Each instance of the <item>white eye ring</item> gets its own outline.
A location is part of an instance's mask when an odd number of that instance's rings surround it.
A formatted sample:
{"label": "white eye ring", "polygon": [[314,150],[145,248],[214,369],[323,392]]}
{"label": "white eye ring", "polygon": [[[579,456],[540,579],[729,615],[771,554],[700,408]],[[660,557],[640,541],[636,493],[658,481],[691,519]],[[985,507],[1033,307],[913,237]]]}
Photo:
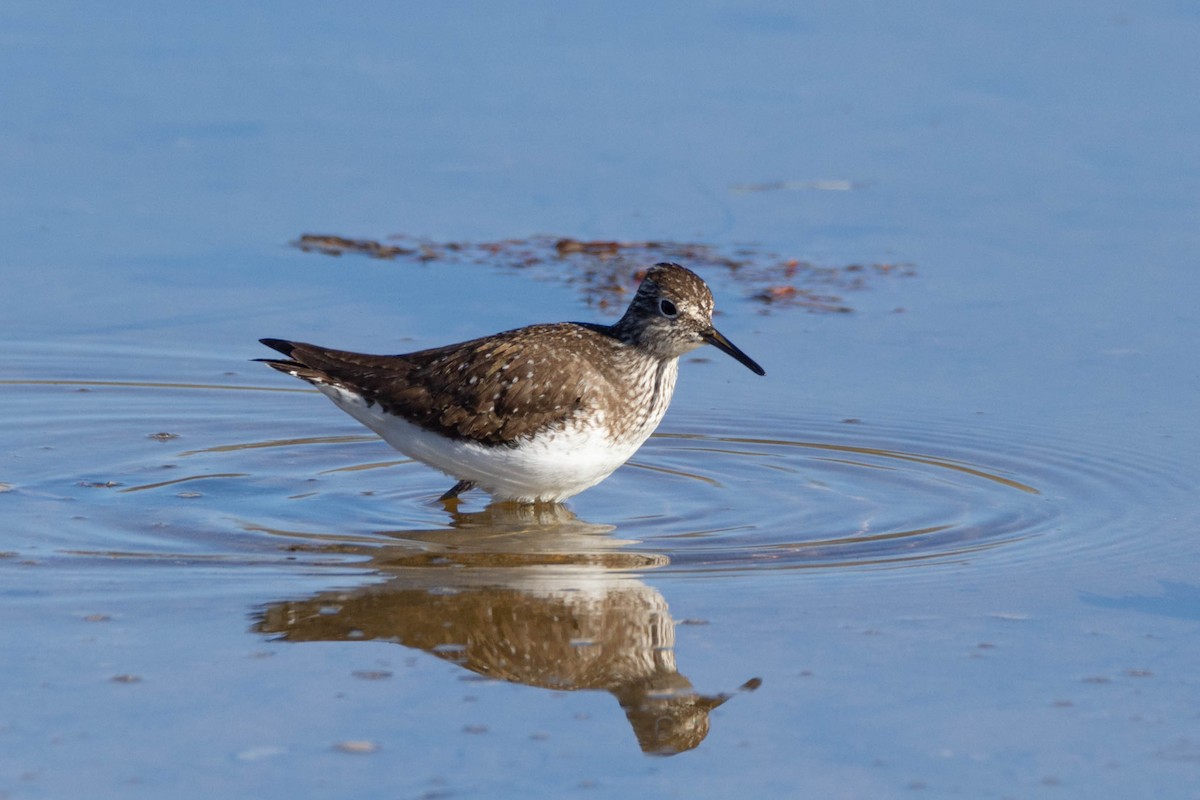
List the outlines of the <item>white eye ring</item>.
{"label": "white eye ring", "polygon": [[664,298],[660,298],[658,305],[658,309],[662,315],[669,318],[673,318],[677,316],[678,310],[675,304],[671,300]]}

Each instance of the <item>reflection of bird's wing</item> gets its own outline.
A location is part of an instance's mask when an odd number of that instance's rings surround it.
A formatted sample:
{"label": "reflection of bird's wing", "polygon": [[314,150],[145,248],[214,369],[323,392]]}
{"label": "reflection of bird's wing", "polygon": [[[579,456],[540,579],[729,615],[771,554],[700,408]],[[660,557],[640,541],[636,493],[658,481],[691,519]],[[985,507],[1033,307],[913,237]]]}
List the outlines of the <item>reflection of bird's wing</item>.
{"label": "reflection of bird's wing", "polygon": [[364,354],[275,339],[263,339],[263,343],[285,354],[290,360],[264,360],[269,366],[316,384],[329,384],[355,392],[389,412],[434,432],[491,445],[508,444],[563,423],[587,403],[588,386],[607,379],[589,365],[588,351],[621,345],[597,328],[568,323],[528,327],[451,346],[392,356]]}

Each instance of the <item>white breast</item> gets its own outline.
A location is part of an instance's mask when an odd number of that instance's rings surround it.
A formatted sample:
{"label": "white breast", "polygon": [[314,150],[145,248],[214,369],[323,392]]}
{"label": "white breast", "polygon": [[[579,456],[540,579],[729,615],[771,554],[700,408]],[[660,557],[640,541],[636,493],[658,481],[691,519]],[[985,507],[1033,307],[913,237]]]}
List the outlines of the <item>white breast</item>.
{"label": "white breast", "polygon": [[603,414],[595,414],[562,429],[545,431],[515,447],[483,445],[472,441],[450,439],[384,412],[378,404],[368,405],[362,397],[326,383],[317,386],[331,401],[375,432],[400,452],[458,479],[472,481],[501,501],[534,502],[560,502],[602,481],[631,457],[659,425],[670,401],[677,376],[677,361],[672,360],[647,373],[642,379],[650,383],[650,401],[639,404],[638,412],[627,420],[634,423],[620,435],[613,435]]}

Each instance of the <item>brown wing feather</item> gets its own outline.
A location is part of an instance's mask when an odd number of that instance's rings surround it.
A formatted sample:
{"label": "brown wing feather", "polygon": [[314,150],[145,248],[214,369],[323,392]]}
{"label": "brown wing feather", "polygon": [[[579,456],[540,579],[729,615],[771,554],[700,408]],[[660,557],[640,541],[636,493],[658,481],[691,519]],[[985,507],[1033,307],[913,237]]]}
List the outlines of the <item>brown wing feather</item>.
{"label": "brown wing feather", "polygon": [[[621,345],[593,327],[567,323],[528,327],[456,345],[393,356],[370,355],[281,340],[262,340],[291,360],[263,360],[275,368],[312,382],[338,385],[362,394],[369,402],[378,403],[383,409],[429,430],[491,444],[514,444],[520,439],[561,424],[587,406],[596,382],[609,379],[591,367],[587,351]],[[546,367],[552,357],[554,368]]]}

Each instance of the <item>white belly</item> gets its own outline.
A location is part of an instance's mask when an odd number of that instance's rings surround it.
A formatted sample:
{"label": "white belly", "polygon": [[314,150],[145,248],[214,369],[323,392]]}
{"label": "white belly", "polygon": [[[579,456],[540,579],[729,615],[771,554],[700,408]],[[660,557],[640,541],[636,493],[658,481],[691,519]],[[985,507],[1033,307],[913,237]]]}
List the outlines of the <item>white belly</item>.
{"label": "white belly", "polygon": [[378,404],[369,406],[361,397],[327,384],[316,385],[335,404],[375,432],[400,452],[458,479],[472,481],[501,501],[532,502],[560,502],[598,483],[627,461],[656,428],[666,409],[675,380],[671,380],[665,400],[641,421],[637,429],[617,440],[610,437],[606,428],[599,424],[542,433],[516,447],[483,445],[472,441],[450,439],[383,412]]}

